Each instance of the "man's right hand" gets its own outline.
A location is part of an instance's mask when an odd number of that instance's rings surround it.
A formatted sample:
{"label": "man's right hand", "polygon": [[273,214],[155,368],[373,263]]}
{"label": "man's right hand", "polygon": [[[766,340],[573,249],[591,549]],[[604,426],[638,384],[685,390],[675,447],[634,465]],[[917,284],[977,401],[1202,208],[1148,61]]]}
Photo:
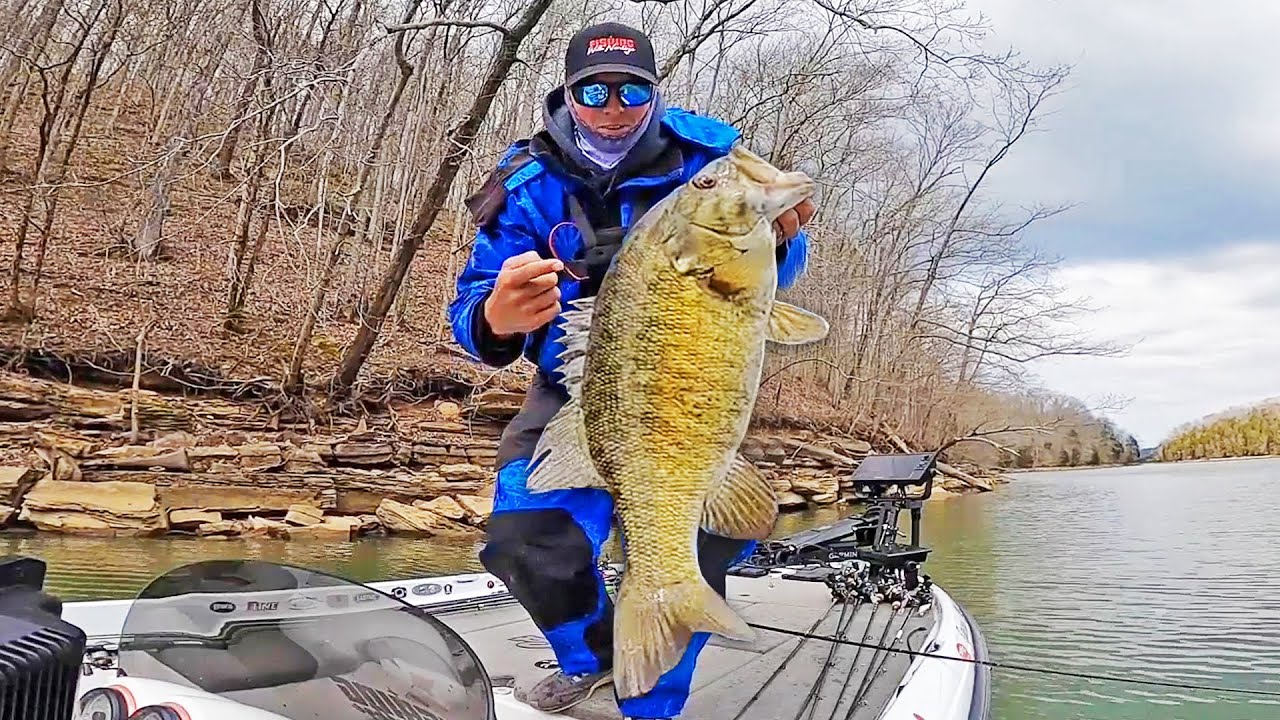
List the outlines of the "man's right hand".
{"label": "man's right hand", "polygon": [[495,336],[505,339],[517,334],[532,332],[553,320],[561,310],[557,273],[563,269],[563,264],[558,259],[543,259],[533,250],[504,260],[496,280],[495,287],[484,303],[484,316]]}

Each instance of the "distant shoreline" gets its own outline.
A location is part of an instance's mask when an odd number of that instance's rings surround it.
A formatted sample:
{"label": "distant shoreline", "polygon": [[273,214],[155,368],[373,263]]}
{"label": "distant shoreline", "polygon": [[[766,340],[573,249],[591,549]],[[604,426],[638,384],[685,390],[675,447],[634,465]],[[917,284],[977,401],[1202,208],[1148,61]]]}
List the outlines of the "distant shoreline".
{"label": "distant shoreline", "polygon": [[1239,456],[1218,458],[1207,458],[1184,460],[1153,462],[1144,464],[1161,464],[1166,465],[1185,464],[1206,463],[1248,460],[1256,460],[1275,459],[1280,458],[1280,454],[1270,454],[1266,455]]}
{"label": "distant shoreline", "polygon": [[1046,466],[1031,468],[1011,468],[1003,469],[1003,472],[1010,475],[1024,473],[1063,471],[1068,471],[1091,470],[1122,467],[1127,467],[1154,463],[1112,463],[1108,464],[1065,466]]}
{"label": "distant shoreline", "polygon": [[1254,460],[1280,459],[1280,453],[1258,456],[1242,456],[1218,458],[1205,458],[1188,460],[1166,461],[1158,461],[1154,460],[1142,462],[1102,464],[1096,465],[1062,466],[1054,466],[1031,468],[1013,468],[1003,469],[1004,474],[1013,475],[1024,473],[1074,471],[1091,470],[1111,468],[1149,466],[1163,466],[1194,464],[1230,462]]}

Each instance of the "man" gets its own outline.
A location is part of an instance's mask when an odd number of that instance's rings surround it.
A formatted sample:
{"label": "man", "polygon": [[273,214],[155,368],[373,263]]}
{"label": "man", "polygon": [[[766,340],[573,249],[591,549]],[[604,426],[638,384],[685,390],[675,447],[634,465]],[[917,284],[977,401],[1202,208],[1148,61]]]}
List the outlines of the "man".
{"label": "man", "polygon": [[[550,642],[561,669],[530,688],[518,688],[516,697],[546,712],[556,712],[577,704],[610,680],[612,607],[597,568],[598,555],[609,533],[613,503],[607,491],[585,487],[530,495],[525,486],[527,463],[545,425],[567,399],[558,370],[562,331],[557,319],[565,302],[597,293],[601,278],[628,228],[646,211],[711,161],[728,153],[740,132],[720,122],[666,106],[659,92],[653,48],[645,34],[623,24],[605,23],[583,29],[570,40],[565,58],[565,82],[544,100],[544,130],[510,147],[487,182],[467,201],[479,229],[468,262],[457,280],[458,295],[449,308],[454,336],[463,348],[489,366],[504,367],[523,355],[538,367],[522,408],[503,433],[496,462],[499,471],[486,547],[480,553],[483,566],[506,582]],[[645,696],[621,701],[620,709],[627,718],[673,718],[687,700],[694,662],[709,636],[699,632],[681,661]],[[804,270],[808,239],[799,228],[813,216],[814,204],[807,200],[777,220],[780,286],[787,287]],[[711,585],[723,595],[726,568],[749,553],[752,543],[699,534],[701,568]]]}

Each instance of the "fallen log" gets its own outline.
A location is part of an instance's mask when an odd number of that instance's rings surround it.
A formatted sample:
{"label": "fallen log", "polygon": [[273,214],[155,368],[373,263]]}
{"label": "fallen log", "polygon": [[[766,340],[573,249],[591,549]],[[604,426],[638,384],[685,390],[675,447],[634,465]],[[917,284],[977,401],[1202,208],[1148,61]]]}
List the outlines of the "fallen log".
{"label": "fallen log", "polygon": [[936,466],[939,472],[947,476],[965,483],[967,486],[987,492],[991,491],[992,487],[989,482],[958,469],[946,463],[938,462]]}
{"label": "fallen log", "polygon": [[854,467],[858,466],[858,461],[850,457],[826,448],[808,443],[802,440],[787,438],[781,440],[785,446],[794,449],[798,455],[849,467]]}
{"label": "fallen log", "polygon": [[[938,472],[959,481],[968,487],[989,493],[992,489],[990,483],[983,481],[944,462],[938,461],[935,466]],[[896,434],[885,429],[886,436],[901,452],[908,453],[915,452]]]}

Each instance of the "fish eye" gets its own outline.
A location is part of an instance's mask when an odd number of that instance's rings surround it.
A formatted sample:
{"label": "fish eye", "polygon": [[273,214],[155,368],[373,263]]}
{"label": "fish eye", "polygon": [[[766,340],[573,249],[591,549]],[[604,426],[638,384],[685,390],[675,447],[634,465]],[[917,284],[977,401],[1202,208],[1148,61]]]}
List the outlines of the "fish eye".
{"label": "fish eye", "polygon": [[713,176],[701,175],[692,179],[692,184],[699,189],[709,189],[716,186],[717,182]]}

